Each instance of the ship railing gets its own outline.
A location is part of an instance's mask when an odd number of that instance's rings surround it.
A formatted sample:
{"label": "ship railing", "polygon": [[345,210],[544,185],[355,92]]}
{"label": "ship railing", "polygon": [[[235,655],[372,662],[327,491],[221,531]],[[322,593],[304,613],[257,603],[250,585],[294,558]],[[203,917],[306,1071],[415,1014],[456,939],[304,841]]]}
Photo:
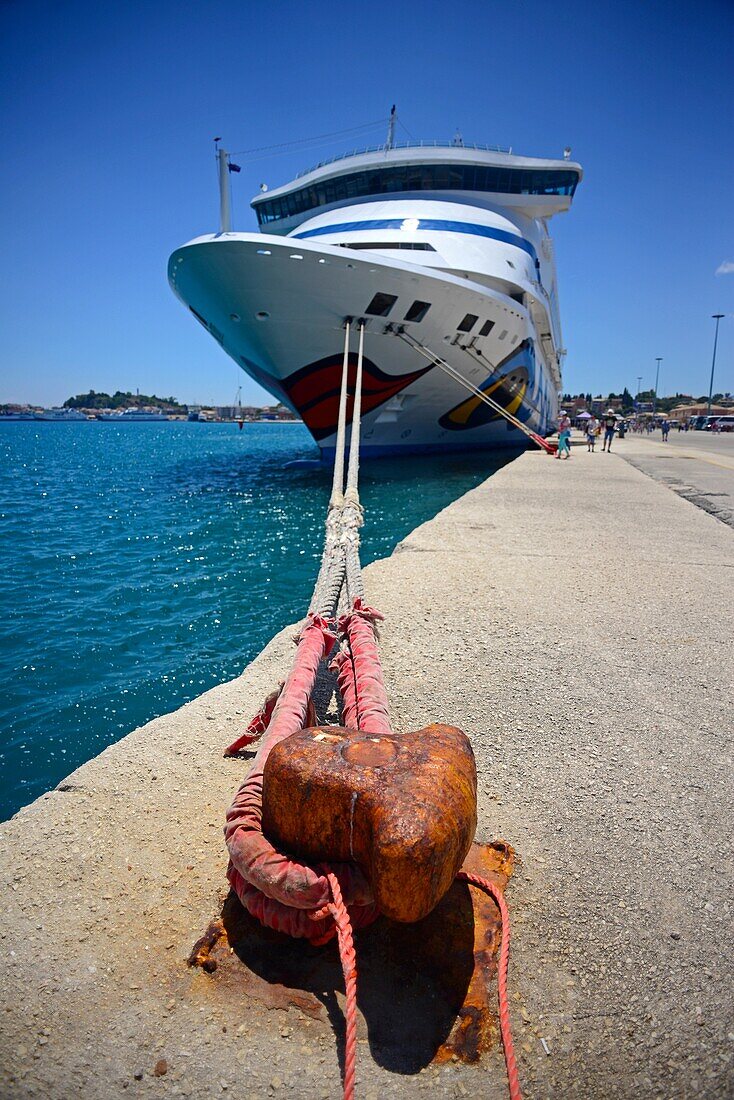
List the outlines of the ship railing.
{"label": "ship railing", "polygon": [[426,141],[396,142],[389,146],[385,143],[377,145],[356,149],[327,158],[315,165],[298,173],[296,178],[300,178],[327,165],[356,156],[404,149],[421,148],[446,148],[465,149],[477,151],[501,153],[510,155],[513,149],[492,145],[463,142],[431,140],[433,141]]}

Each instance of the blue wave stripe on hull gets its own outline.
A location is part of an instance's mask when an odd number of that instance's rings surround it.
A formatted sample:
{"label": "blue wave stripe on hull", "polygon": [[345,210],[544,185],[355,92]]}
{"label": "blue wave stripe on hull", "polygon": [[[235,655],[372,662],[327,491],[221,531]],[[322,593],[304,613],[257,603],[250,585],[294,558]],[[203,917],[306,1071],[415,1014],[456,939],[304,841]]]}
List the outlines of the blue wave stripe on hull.
{"label": "blue wave stripe on hull", "polygon": [[[420,218],[415,228],[422,230],[434,230],[468,234],[493,239],[520,248],[536,260],[537,254],[532,244],[523,237],[497,228],[477,224],[445,220]],[[303,239],[342,232],[393,229],[401,229],[405,219],[375,219],[324,226],[294,234],[292,238]]]}

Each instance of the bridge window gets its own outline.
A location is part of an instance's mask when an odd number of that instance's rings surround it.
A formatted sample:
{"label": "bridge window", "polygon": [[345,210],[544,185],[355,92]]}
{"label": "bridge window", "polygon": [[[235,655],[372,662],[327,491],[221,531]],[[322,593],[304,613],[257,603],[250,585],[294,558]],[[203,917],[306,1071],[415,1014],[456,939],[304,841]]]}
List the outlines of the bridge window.
{"label": "bridge window", "polygon": [[469,313],[465,315],[458,327],[458,332],[469,333],[478,321],[478,316]]}
{"label": "bridge window", "polygon": [[479,332],[479,336],[486,336],[490,333],[494,326],[495,322],[492,320],[486,320]]}
{"label": "bridge window", "polygon": [[305,186],[284,196],[253,204],[260,225],[295,216],[325,205],[366,196],[425,191],[461,191],[510,194],[573,196],[578,182],[578,173],[571,168],[526,169],[465,164],[410,164],[387,166],[346,174]]}

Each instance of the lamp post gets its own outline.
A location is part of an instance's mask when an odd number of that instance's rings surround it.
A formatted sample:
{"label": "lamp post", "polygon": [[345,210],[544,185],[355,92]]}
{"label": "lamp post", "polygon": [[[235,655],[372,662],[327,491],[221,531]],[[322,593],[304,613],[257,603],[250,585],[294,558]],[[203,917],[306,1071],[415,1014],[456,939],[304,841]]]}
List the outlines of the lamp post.
{"label": "lamp post", "polygon": [[656,361],[657,365],[655,385],[653,397],[653,414],[655,414],[656,410],[657,395],[660,365],[663,357],[656,357]]}
{"label": "lamp post", "polygon": [[710,415],[712,400],[714,377],[714,373],[716,357],[718,334],[719,323],[724,315],[718,314],[711,316],[716,321],[712,363],[707,410],[707,415]]}

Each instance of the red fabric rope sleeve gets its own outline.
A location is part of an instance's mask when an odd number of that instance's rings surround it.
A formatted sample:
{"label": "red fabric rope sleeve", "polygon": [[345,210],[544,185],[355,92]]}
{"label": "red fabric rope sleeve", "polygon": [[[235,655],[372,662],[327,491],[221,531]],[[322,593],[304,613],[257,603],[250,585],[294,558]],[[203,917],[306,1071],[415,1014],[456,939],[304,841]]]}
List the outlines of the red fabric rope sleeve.
{"label": "red fabric rope sleeve", "polygon": [[234,755],[243,748],[248,746],[260,739],[269,726],[273,713],[283,686],[283,685],[269,695],[256,715],[250,722],[245,733],[241,735],[225,749],[224,756]]}
{"label": "red fabric rope sleeve", "polygon": [[[235,870],[243,880],[271,899],[291,908],[313,910],[323,907],[332,898],[326,877],[307,865],[299,863],[278,852],[264,836],[262,830],[263,766],[272,747],[302,727],[320,661],[335,640],[325,620],[317,616],[310,616],[300,635],[295,660],[247,778],[239,789],[227,814],[225,837],[231,861],[230,871]],[[357,867],[349,865],[339,869],[348,903],[368,905],[372,902],[371,888]]]}
{"label": "red fabric rope sleeve", "polygon": [[339,620],[339,630],[348,636],[353,665],[358,723],[356,728],[365,733],[380,736],[388,736],[392,733],[389,720],[387,699],[375,632],[376,621],[384,618],[379,612],[363,604],[361,598],[356,598],[351,612]]}
{"label": "red fabric rope sleeve", "polygon": [[357,699],[354,664],[351,653],[345,649],[341,649],[331,664],[330,668],[337,673],[338,688],[342,698],[342,725],[348,729],[359,729],[359,710]]}
{"label": "red fabric rope sleeve", "polygon": [[[231,886],[248,912],[263,925],[296,938],[304,938],[316,945],[324,944],[335,936],[336,930],[328,905],[315,912],[316,919],[311,911],[289,906],[268,897],[245,880],[230,861],[227,876]],[[375,903],[353,904],[348,907],[350,919],[355,930],[364,927],[374,921],[379,914]],[[334,868],[339,874],[340,879],[353,891],[352,879],[353,865],[335,863]]]}

